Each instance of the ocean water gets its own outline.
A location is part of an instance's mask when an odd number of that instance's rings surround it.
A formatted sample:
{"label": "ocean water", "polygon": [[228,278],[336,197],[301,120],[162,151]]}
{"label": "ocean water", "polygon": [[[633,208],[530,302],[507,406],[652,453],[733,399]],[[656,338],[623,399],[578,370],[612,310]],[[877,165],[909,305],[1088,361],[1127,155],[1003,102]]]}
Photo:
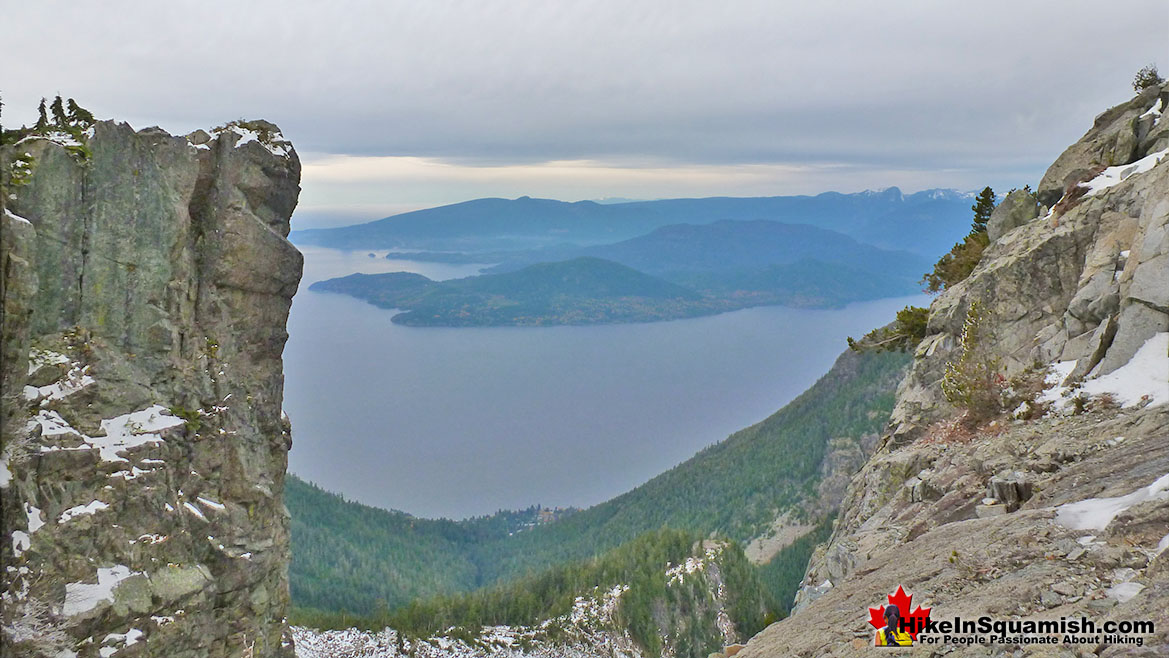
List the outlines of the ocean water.
{"label": "ocean water", "polygon": [[285,358],[285,408],[294,423],[290,471],[348,498],[425,517],[462,518],[532,505],[585,507],[627,491],[735,431],[765,418],[810,386],[845,348],[845,339],[886,323],[906,304],[925,302],[921,296],[858,303],[836,311],[761,307],[701,318],[656,323],[578,327],[414,328],[391,324],[393,313],[345,296],[308,291],[311,282],[355,272],[413,271],[437,280],[473,275],[481,267],[387,260],[382,252],[346,252],[306,246],[305,278],[292,306]]}

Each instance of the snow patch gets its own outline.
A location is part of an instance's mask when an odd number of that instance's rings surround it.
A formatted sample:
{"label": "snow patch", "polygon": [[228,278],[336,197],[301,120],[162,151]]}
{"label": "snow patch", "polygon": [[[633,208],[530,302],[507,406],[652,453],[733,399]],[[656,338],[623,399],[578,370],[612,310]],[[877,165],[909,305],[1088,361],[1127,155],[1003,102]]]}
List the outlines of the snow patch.
{"label": "snow patch", "polygon": [[1147,402],[1149,407],[1169,403],[1169,332],[1160,332],[1149,338],[1125,365],[1106,375],[1090,378],[1072,386],[1062,386],[1063,382],[1076,366],[1076,361],[1059,362],[1054,364],[1045,381],[1049,387],[1037,400],[1049,403],[1058,411],[1068,407],[1072,398],[1081,393],[1090,396],[1110,395],[1124,407],[1132,407]]}
{"label": "snow patch", "polygon": [[75,506],[64,511],[60,516],[58,520],[58,524],[63,524],[83,515],[94,515],[97,511],[109,508],[108,504],[98,500],[95,500],[85,505]]}
{"label": "snow patch", "polygon": [[1134,175],[1141,174],[1149,171],[1159,164],[1164,157],[1169,153],[1169,148],[1148,155],[1130,164],[1115,166],[1106,168],[1097,176],[1091,180],[1079,185],[1088,189],[1086,196],[1090,196],[1116,185]]}
{"label": "snow patch", "polygon": [[8,217],[17,222],[31,225],[30,221],[13,213],[5,207],[4,214],[7,218]]}
{"label": "snow patch", "polygon": [[1066,527],[1082,530],[1091,529],[1104,530],[1114,518],[1126,510],[1140,503],[1148,501],[1169,499],[1169,474],[1165,474],[1149,485],[1124,496],[1105,498],[1095,498],[1058,506],[1055,521]]}
{"label": "snow patch", "polygon": [[99,654],[104,658],[107,658],[121,650],[112,646],[103,646],[121,643],[123,649],[136,643],[144,637],[144,633],[140,630],[131,627],[125,634],[111,633],[105,636],[102,642],[103,645],[99,650]]}
{"label": "snow patch", "polygon": [[98,449],[103,461],[129,461],[119,455],[122,451],[150,443],[163,442],[160,431],[184,424],[183,419],[170,415],[166,408],[157,404],[142,410],[101,421],[101,426],[107,435],[103,437],[85,437],[87,443]]}
{"label": "snow patch", "polygon": [[14,530],[12,533],[12,538],[13,552],[15,557],[20,557],[27,550],[31,547],[31,538],[28,533],[18,530]]}
{"label": "snow patch", "polygon": [[205,516],[196,506],[189,502],[183,502],[182,504],[186,509],[199,518],[204,521],[208,521]]}
{"label": "snow patch", "polygon": [[258,143],[274,155],[280,157],[287,157],[291,150],[291,143],[284,139],[282,134],[277,130],[263,136],[257,132],[233,122],[225,126],[215,130],[211,133],[216,136],[231,133],[238,136],[233,148],[239,148],[250,142]]}
{"label": "snow patch", "polygon": [[1135,582],[1124,582],[1105,589],[1106,593],[1111,597],[1116,599],[1120,603],[1125,603],[1138,595],[1146,586]]}
{"label": "snow patch", "polygon": [[43,527],[45,523],[40,509],[25,502],[24,507],[27,519],[28,532],[31,534]]}
{"label": "snow patch", "polygon": [[9,465],[9,456],[7,450],[6,450],[0,454],[0,490],[8,487],[12,478],[12,474]]}
{"label": "snow patch", "polygon": [[66,421],[60,415],[58,412],[49,410],[40,410],[34,418],[29,422],[30,428],[40,425],[42,437],[55,437],[69,434],[73,434],[79,437],[83,436]]}
{"label": "snow patch", "polygon": [[214,501],[208,499],[203,497],[197,497],[196,500],[200,503],[206,506],[221,511],[227,510],[224,504]]}
{"label": "snow patch", "polygon": [[65,599],[61,613],[66,616],[73,616],[93,609],[103,602],[112,602],[114,592],[121,582],[141,572],[133,572],[127,567],[123,565],[117,565],[107,568],[97,568],[98,583],[94,584],[81,582],[65,584]]}
{"label": "snow patch", "polygon": [[1139,117],[1142,119],[1150,116],[1159,117],[1161,116],[1164,109],[1164,100],[1159,98],[1152,106]]}

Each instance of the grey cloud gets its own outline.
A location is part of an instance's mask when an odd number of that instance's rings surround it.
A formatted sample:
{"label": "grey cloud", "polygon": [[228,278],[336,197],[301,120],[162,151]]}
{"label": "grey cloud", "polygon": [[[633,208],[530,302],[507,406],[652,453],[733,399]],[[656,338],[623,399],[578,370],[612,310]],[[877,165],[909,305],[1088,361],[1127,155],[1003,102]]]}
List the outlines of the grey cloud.
{"label": "grey cloud", "polygon": [[6,10],[8,20],[24,29],[9,31],[2,45],[6,61],[23,63],[5,72],[6,123],[29,121],[38,98],[58,91],[77,98],[100,114],[181,131],[248,115],[273,118],[303,151],[376,155],[415,155],[478,162],[536,162],[553,159],[652,159],[685,163],[826,162],[888,167],[966,167],[988,169],[1022,161],[1046,162],[1083,132],[1095,112],[1128,97],[1130,76],[1140,66],[1165,55],[1169,6],[1161,0],[1119,2],[1106,8],[1096,2],[863,3],[693,2],[428,2],[21,3]]}

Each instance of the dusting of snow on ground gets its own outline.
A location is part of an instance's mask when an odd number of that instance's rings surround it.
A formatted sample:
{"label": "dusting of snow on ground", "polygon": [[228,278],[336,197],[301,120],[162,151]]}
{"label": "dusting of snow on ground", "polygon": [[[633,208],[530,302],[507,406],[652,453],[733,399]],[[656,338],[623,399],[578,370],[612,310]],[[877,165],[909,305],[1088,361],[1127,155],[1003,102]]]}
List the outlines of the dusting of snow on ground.
{"label": "dusting of snow on ground", "polygon": [[94,584],[81,582],[77,583],[70,583],[65,586],[65,599],[61,613],[66,616],[73,616],[91,610],[104,601],[112,602],[114,591],[121,582],[137,574],[124,565],[117,565],[107,568],[97,568],[98,583]]}
{"label": "dusting of snow on ground", "polygon": [[66,364],[70,363],[70,359],[65,355],[49,350],[39,349],[33,348],[30,352],[28,364],[28,374],[33,374],[40,368],[45,366]]}
{"label": "dusting of snow on ground", "polygon": [[232,122],[226,126],[214,130],[212,134],[216,136],[228,133],[232,133],[239,136],[234,146],[239,148],[250,142],[256,142],[278,157],[287,157],[291,150],[291,143],[284,139],[282,134],[276,130],[264,138],[257,132]]}
{"label": "dusting of snow on ground", "polygon": [[700,557],[696,557],[692,556],[688,557],[684,563],[671,567],[666,572],[668,584],[681,583],[685,581],[685,576],[696,572],[705,570],[708,564],[712,561],[717,558],[721,551],[719,548],[710,548]]}
{"label": "dusting of snow on ground", "polygon": [[[626,634],[613,632],[613,620],[622,594],[629,589],[626,585],[618,585],[589,597],[578,597],[569,613],[535,627],[485,626],[470,643],[443,635],[413,641],[401,636],[393,628],[371,633],[355,629],[324,631],[296,627],[292,629],[298,658],[396,658],[408,656],[415,658],[641,658],[641,653]],[[569,640],[553,642],[547,640],[545,629],[554,624],[561,626]]]}
{"label": "dusting of snow on ground", "polygon": [[1105,498],[1095,498],[1058,506],[1055,521],[1066,527],[1083,530],[1090,529],[1104,530],[1116,516],[1133,506],[1148,501],[1169,499],[1169,474],[1165,474],[1149,485],[1124,496]]}
{"label": "dusting of snow on ground", "polygon": [[27,142],[35,140],[43,140],[52,142],[64,147],[75,146],[82,146],[81,142],[77,141],[70,133],[60,130],[53,130],[43,134],[35,134],[29,135],[17,142],[18,145]]}
{"label": "dusting of snow on ground", "polygon": [[1169,148],[1148,155],[1130,164],[1108,167],[1091,180],[1079,185],[1088,189],[1086,195],[1090,196],[1121,183],[1131,176],[1149,171],[1159,164],[1164,157],[1169,153]]}
{"label": "dusting of snow on ground", "polygon": [[24,396],[28,401],[38,402],[43,406],[54,400],[60,400],[79,391],[95,382],[94,378],[88,374],[89,366],[82,367],[78,364],[74,364],[63,379],[48,385],[40,387],[24,386]]}

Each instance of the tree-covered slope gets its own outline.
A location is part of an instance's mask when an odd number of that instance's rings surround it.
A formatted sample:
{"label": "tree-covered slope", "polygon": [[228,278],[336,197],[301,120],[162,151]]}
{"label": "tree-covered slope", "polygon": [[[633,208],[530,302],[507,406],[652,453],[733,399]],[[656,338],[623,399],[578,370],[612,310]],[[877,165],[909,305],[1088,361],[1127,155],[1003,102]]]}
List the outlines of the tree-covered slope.
{"label": "tree-covered slope", "polygon": [[650,531],[668,527],[706,535],[715,532],[743,542],[762,534],[781,509],[803,510],[800,503],[814,498],[829,439],[847,437],[855,441],[882,428],[891,408],[894,391],[908,357],[899,353],[843,353],[828,373],[801,396],[764,421],[739,432],[626,494],[544,526],[525,527],[521,515],[500,515],[460,522],[427,520],[356,504],[291,478],[286,498],[292,517],[293,560],[290,572],[294,602],[300,607],[371,612],[380,598],[391,610],[419,597],[462,591],[514,579],[539,570],[601,554]]}
{"label": "tree-covered slope", "polygon": [[409,273],[356,274],[314,283],[311,290],[349,294],[384,308],[398,308],[408,311],[393,317],[395,323],[418,326],[463,326],[585,324],[650,321],[717,313],[734,307],[721,300],[705,297],[686,288],[640,272],[620,264],[596,258],[580,257],[568,261],[530,265],[518,271],[437,282]]}

